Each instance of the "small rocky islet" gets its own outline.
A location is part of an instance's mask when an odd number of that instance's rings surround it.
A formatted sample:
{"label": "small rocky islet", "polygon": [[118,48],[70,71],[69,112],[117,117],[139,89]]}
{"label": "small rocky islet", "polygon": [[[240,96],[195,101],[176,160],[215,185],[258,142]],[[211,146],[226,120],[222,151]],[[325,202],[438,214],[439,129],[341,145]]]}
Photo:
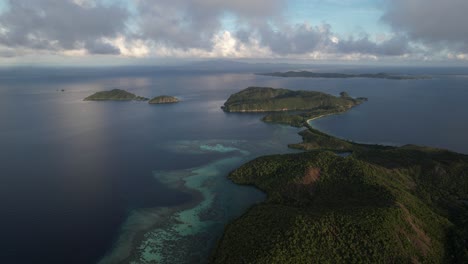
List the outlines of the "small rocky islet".
{"label": "small rocky islet", "polygon": [[151,104],[169,104],[178,103],[180,100],[178,98],[171,96],[164,95],[160,96],[157,96],[151,99],[148,103]]}

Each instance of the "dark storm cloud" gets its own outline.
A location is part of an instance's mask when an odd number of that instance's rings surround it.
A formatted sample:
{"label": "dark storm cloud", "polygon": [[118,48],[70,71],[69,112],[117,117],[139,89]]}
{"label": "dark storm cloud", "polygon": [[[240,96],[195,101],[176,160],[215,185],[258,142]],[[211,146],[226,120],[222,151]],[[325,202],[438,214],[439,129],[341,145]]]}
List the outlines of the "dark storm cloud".
{"label": "dark storm cloud", "polygon": [[392,26],[394,30],[407,34],[412,40],[422,42],[427,45],[437,48],[443,47],[461,51],[468,52],[468,17],[467,13],[468,9],[468,0],[389,0],[382,20]]}
{"label": "dark storm cloud", "polygon": [[70,0],[9,0],[9,11],[0,15],[0,26],[7,30],[2,34],[0,34],[0,43],[6,46],[13,47],[19,47],[36,49],[59,50],[67,50],[79,48],[83,46],[90,48],[89,52],[106,53],[118,53],[117,49],[103,43],[96,42],[96,40],[105,37],[113,37],[125,29],[125,23],[129,13],[123,8],[115,6],[103,6],[99,5],[89,6],[82,6],[77,4]]}

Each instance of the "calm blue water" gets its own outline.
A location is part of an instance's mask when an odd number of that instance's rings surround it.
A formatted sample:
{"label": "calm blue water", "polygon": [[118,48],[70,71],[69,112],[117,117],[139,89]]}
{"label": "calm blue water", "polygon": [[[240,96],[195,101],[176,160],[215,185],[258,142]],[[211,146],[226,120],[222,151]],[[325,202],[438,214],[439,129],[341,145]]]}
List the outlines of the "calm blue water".
{"label": "calm blue water", "polygon": [[[0,76],[0,207],[2,211],[0,222],[0,263],[94,263],[110,252],[119,238],[122,227],[132,213],[142,208],[172,208],[193,201],[194,196],[162,183],[154,177],[154,171],[171,171],[190,170],[211,171],[214,165],[234,157],[242,156],[224,169],[218,169],[216,177],[224,177],[227,172],[244,161],[262,154],[287,152],[286,144],[301,141],[295,133],[300,130],[259,122],[260,115],[225,114],[219,108],[230,94],[252,85],[323,91],[334,95],[346,90],[350,95],[369,97],[368,102],[342,115],[327,117],[313,122],[314,126],[331,134],[356,141],[399,145],[409,143],[428,145],[468,153],[468,109],[466,105],[468,97],[468,76],[437,76],[433,79],[404,81],[361,79],[288,79],[246,74],[225,74],[151,73],[132,76],[105,74],[88,77],[71,73],[56,76],[42,72],[37,74]],[[149,97],[162,94],[168,94],[180,97],[184,102],[175,105],[153,106],[139,102],[83,102],[82,98],[94,92],[114,88],[124,89],[139,95]],[[242,149],[247,149],[250,154],[241,154],[228,151],[202,151],[194,153],[187,150],[206,145],[226,145],[241,140]],[[245,190],[253,202],[261,197],[253,191]],[[174,146],[182,148],[174,151]]]}
{"label": "calm blue water", "polygon": [[[285,151],[287,142],[299,140],[295,130],[261,123],[258,115],[227,115],[219,109],[229,95],[251,84],[254,77],[247,75],[226,74],[218,75],[197,75],[193,74],[173,75],[166,74],[161,76],[88,78],[36,76],[14,76],[0,80],[0,207],[2,211],[0,222],[0,263],[93,263],[100,259],[112,246],[119,236],[119,229],[133,209],[176,206],[194,199],[191,195],[169,188],[155,180],[152,172],[188,169],[201,166],[232,154],[217,152],[205,152],[194,154],[171,150],[171,142],[199,140],[241,140],[256,141],[269,139],[275,142]],[[147,97],[163,94],[179,96],[184,102],[174,105],[149,105],[144,102],[82,102],[83,98],[92,92],[120,88]]]}
{"label": "calm blue water", "polygon": [[330,134],[358,142],[369,143],[378,143],[390,145],[416,144],[444,148],[463,153],[468,154],[468,109],[467,105],[468,95],[468,76],[434,76],[433,80],[403,81],[396,82],[392,81],[352,80],[348,82],[335,81],[331,83],[319,82],[318,85],[331,87],[328,91],[334,93],[346,86],[351,95],[368,97],[369,101],[342,115],[329,116],[312,122],[312,125],[321,130]]}

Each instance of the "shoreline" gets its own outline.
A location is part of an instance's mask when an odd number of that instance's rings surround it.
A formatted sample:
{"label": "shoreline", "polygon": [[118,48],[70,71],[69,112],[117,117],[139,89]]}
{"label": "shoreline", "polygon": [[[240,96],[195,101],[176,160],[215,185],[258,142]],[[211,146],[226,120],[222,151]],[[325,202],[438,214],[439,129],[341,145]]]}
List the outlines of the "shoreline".
{"label": "shoreline", "polygon": [[[192,196],[190,201],[174,207],[159,207],[138,209],[129,214],[125,222],[123,223],[119,232],[119,238],[115,241],[113,247],[107,252],[110,254],[105,254],[98,262],[99,264],[128,263],[137,256],[139,251],[137,247],[141,245],[144,240],[144,235],[156,228],[161,227],[172,217],[183,211],[193,209],[204,200],[203,194],[199,190],[188,188],[186,185],[186,181],[180,180],[179,185],[176,190]],[[152,225],[133,232],[132,231],[122,232],[127,222],[131,220],[131,218],[138,214],[153,214],[163,218],[163,221],[155,221]],[[131,236],[130,240],[120,241],[124,239],[125,236]],[[124,250],[123,255],[125,256],[121,256],[122,250]]]}
{"label": "shoreline", "polygon": [[[412,144],[408,144],[386,142],[380,142],[382,143],[376,142],[370,142],[356,141],[338,136],[331,134],[311,125],[309,122],[325,117],[341,114],[343,113],[332,113],[334,114],[329,114],[323,115],[309,119],[305,121],[306,125],[304,125],[304,128],[308,130],[313,129],[328,136],[341,140],[351,143],[361,145],[375,146],[392,147],[402,147],[406,145],[410,145]],[[459,152],[463,155],[464,153]],[[448,151],[452,151],[454,150],[450,150]],[[433,147],[436,148],[438,147]]]}
{"label": "shoreline", "polygon": [[[99,262],[99,264],[116,263],[126,263],[134,261],[149,260],[160,262],[160,259],[156,259],[159,254],[154,254],[161,245],[160,244],[154,245],[148,244],[148,235],[157,230],[163,230],[166,225],[188,225],[192,230],[192,226],[184,221],[181,222],[179,218],[183,213],[190,212],[210,199],[202,190],[195,187],[189,187],[188,179],[197,175],[196,171],[201,169],[206,166],[226,160],[222,158],[203,166],[183,170],[190,173],[183,175],[172,175],[180,178],[173,182],[167,180],[167,176],[160,179],[154,175],[162,184],[179,191],[191,195],[192,199],[188,202],[174,207],[162,207],[139,209],[128,216],[127,221],[131,222],[133,215],[145,214],[154,215],[153,223],[136,230],[125,230],[125,222],[123,225],[123,231],[115,242],[115,246],[110,250],[110,254],[105,255]],[[306,120],[306,124],[310,126],[309,122],[325,117],[342,113],[343,112],[338,112],[317,116]],[[251,206],[250,206],[238,216],[223,224],[229,224],[234,220],[247,212]],[[209,254],[216,246],[217,242],[213,241],[214,245],[211,249],[207,249]],[[272,111],[255,111],[251,113],[270,112]],[[162,172],[169,176],[174,172]],[[278,112],[288,112],[287,110],[275,111]],[[265,193],[253,186],[250,186],[263,193]],[[148,256],[148,251],[154,253]],[[121,241],[126,238],[130,241]],[[221,237],[225,233],[220,233]],[[235,156],[227,159],[236,158]],[[148,258],[144,259],[145,254]],[[223,176],[227,179],[227,175]]]}
{"label": "shoreline", "polygon": [[312,126],[308,123],[310,122],[314,120],[315,120],[325,117],[335,115],[340,114],[342,113],[331,113],[333,114],[328,114],[322,115],[309,119],[308,118],[305,122],[309,125]]}
{"label": "shoreline", "polygon": [[[225,203],[234,197],[230,197],[231,189],[226,189],[225,184],[230,182],[226,176],[230,170],[234,169],[243,164],[250,153],[244,149],[234,149],[240,152],[228,157],[221,157],[200,166],[181,170],[161,171],[153,171],[154,177],[162,184],[168,187],[191,195],[192,199],[188,202],[174,207],[162,207],[138,209],[130,214],[120,230],[119,236],[114,245],[99,262],[99,264],[122,263],[144,263],[148,262],[165,263],[191,263],[196,259],[203,261],[209,257],[217,241],[223,235],[222,231],[225,225],[243,213],[245,207],[256,203],[262,200],[256,193],[263,197],[263,193],[254,188],[239,190],[238,185],[231,184],[240,195],[246,195],[245,202],[236,202],[234,211],[229,210],[227,215],[222,208],[226,208]],[[213,149],[208,149],[197,142],[193,147],[206,151],[222,152],[228,145],[221,150],[218,143]],[[219,194],[225,190],[226,194]]]}

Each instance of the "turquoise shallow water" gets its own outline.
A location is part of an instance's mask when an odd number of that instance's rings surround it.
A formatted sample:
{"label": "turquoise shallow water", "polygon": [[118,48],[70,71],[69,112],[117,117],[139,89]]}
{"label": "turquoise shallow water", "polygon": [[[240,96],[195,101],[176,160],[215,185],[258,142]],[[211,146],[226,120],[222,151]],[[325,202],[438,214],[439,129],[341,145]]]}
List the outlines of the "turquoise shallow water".
{"label": "turquoise shallow water", "polygon": [[[161,207],[137,211],[130,218],[132,222],[140,222],[140,224],[133,223],[134,230],[129,227],[122,234],[121,244],[117,243],[113,250],[100,263],[114,263],[124,260],[133,263],[150,263],[154,260],[158,263],[205,263],[217,240],[220,236],[225,225],[230,221],[239,216],[253,204],[264,200],[264,194],[252,187],[238,186],[230,182],[226,176],[229,172],[249,160],[257,156],[273,152],[293,152],[273,141],[259,141],[252,142],[237,140],[196,140],[194,141],[180,141],[172,142],[170,146],[171,151],[189,153],[194,156],[212,152],[219,153],[229,153],[229,156],[221,157],[201,166],[182,170],[155,171],[154,176],[157,181],[171,188],[182,191],[195,192],[200,195],[200,199],[195,203],[177,208],[167,208]],[[128,242],[133,233],[141,232],[140,237],[130,246]],[[147,228],[142,231],[143,225]]]}

